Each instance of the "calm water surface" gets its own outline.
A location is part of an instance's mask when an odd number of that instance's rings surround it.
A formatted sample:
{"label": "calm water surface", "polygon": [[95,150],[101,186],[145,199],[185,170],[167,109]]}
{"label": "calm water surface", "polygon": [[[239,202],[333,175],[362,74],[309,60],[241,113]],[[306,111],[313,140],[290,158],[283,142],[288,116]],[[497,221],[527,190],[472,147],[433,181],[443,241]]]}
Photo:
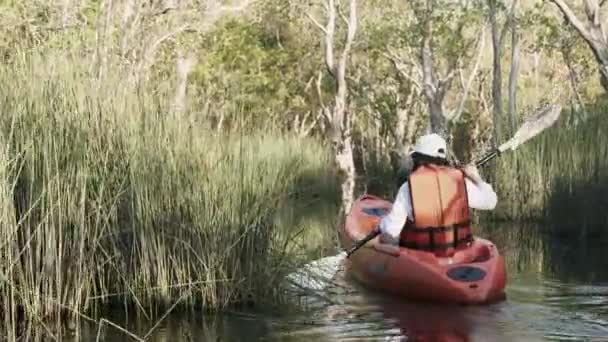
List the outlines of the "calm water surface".
{"label": "calm water surface", "polygon": [[[495,231],[479,234],[492,239],[500,248],[508,265],[507,301],[483,307],[450,307],[415,303],[366,290],[349,280],[340,269],[340,257],[322,259],[317,262],[323,276],[319,276],[315,284],[308,284],[307,295],[300,298],[307,308],[305,312],[286,314],[259,311],[236,312],[215,316],[192,315],[167,318],[147,336],[148,341],[447,341],[608,341],[608,251],[605,238],[581,239],[569,237],[553,238],[543,235],[534,227],[521,228],[506,225]],[[129,321],[115,315],[108,318],[143,338],[156,324],[142,320]],[[121,342],[135,340],[116,329],[106,326],[101,330],[100,340]],[[81,341],[95,341],[100,333],[97,326],[83,327]]]}

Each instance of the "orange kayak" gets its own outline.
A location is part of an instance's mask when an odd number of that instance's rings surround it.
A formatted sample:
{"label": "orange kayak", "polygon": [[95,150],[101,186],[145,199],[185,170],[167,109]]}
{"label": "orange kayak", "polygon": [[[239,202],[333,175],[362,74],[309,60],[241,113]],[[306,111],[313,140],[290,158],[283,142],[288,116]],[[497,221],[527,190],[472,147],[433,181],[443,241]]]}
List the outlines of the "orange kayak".
{"label": "orange kayak", "polygon": [[[504,260],[492,242],[478,237],[468,246],[458,249],[451,257],[438,257],[432,252],[380,244],[377,236],[351,255],[346,264],[347,272],[364,285],[411,299],[456,304],[486,304],[500,301],[505,299],[506,272]],[[384,215],[390,211],[392,203],[372,195],[364,195],[355,202],[345,222],[345,226],[340,235],[343,247],[348,249],[374,229]]]}

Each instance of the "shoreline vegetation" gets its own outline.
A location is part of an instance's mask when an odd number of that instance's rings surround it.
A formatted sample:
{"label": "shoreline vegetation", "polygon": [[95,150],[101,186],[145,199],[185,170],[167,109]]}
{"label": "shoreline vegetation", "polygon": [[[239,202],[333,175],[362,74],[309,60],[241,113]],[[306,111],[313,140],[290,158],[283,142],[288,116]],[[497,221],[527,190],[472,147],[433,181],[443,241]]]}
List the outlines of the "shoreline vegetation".
{"label": "shoreline vegetation", "polygon": [[[454,3],[426,11],[423,1],[374,5],[362,2],[333,16],[322,16],[325,7],[287,1],[234,1],[240,5],[215,8],[164,8],[165,1],[139,3],[135,1],[80,1],[47,6],[29,1],[0,3],[0,226],[0,334],[15,342],[26,328],[36,328],[53,337],[68,322],[93,319],[102,327],[113,324],[96,314],[111,306],[155,320],[174,310],[220,310],[237,305],[270,305],[286,301],[279,287],[285,276],[308,261],[336,252],[336,230],[346,191],[354,189],[355,197],[366,191],[393,200],[400,155],[431,125],[444,129],[460,160],[468,160],[487,147],[500,126],[502,137],[535,106],[555,100],[555,85],[564,88],[558,100],[566,109],[559,123],[523,146],[491,162],[482,174],[492,182],[500,198],[495,212],[481,214],[481,235],[499,221],[544,221],[548,233],[584,238],[602,234],[608,219],[601,209],[608,206],[608,122],[605,90],[592,53],[577,32],[561,21],[558,9],[525,5],[516,14],[490,0],[464,10]],[[494,46],[489,33],[493,24],[512,37]],[[503,70],[498,63],[509,64],[508,99],[501,96]],[[442,90],[429,94],[419,85],[430,81]],[[348,37],[332,41],[332,52],[323,47],[334,38],[329,33]],[[437,77],[423,78],[422,70],[433,70]],[[323,28],[332,17],[336,31]],[[327,67],[334,63],[343,73]]]}
{"label": "shoreline vegetation", "polygon": [[43,323],[60,315],[77,320],[106,305],[126,305],[145,315],[159,315],[170,308],[220,310],[227,306],[261,302],[280,297],[278,285],[288,272],[315,255],[316,244],[329,237],[335,210],[331,205],[336,182],[327,150],[311,138],[296,138],[270,131],[246,133],[215,133],[203,127],[184,127],[159,112],[151,97],[111,97],[109,101],[91,84],[69,72],[37,81],[36,62],[13,70],[6,68],[0,73],[1,82],[12,85],[0,94],[2,152],[0,161],[2,204],[1,301],[4,332],[13,337],[20,322]]}
{"label": "shoreline vegetation", "polygon": [[[91,84],[59,74],[36,83],[36,62],[14,70],[2,69],[0,79],[13,85],[1,93],[2,181],[2,299],[4,330],[14,337],[19,320],[41,323],[60,314],[77,320],[105,306],[128,305],[148,316],[177,308],[221,310],[227,306],[281,297],[276,288],[286,274],[315,255],[327,253],[314,249],[332,244],[340,189],[331,165],[330,150],[311,138],[292,137],[278,132],[218,133],[201,126],[185,127],[158,112],[154,99],[129,97],[104,100]],[[608,155],[605,116],[595,115],[574,130],[560,127],[499,158],[490,169],[501,201],[497,211],[484,217],[482,230],[491,229],[491,220],[560,220],[564,223],[586,223],[592,228],[603,222],[585,200],[602,201],[601,187],[605,185]],[[385,188],[390,189],[394,179],[385,179]]]}
{"label": "shoreline vegetation", "polygon": [[488,215],[488,219],[500,221],[536,221],[546,225],[546,233],[586,238],[602,233],[608,222],[608,218],[600,209],[608,206],[605,194],[608,186],[608,119],[604,113],[608,108],[607,104],[601,102],[588,105],[588,118],[574,126],[568,122],[573,113],[565,112],[555,126],[521,147],[518,151],[506,153],[495,161],[490,172],[500,199],[496,210]]}

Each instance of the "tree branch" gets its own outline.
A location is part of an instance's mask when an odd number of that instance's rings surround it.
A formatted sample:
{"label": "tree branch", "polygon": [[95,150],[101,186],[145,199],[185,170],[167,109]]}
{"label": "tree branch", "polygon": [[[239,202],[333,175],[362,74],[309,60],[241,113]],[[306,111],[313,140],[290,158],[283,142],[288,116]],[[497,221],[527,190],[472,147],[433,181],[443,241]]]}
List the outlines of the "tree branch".
{"label": "tree branch", "polygon": [[307,15],[313,22],[317,27],[319,27],[324,34],[325,56],[325,61],[326,67],[329,73],[333,76],[335,76],[335,72],[334,49],[333,42],[335,30],[336,22],[336,15],[335,0],[326,0],[325,6],[327,18],[326,26],[324,27],[307,12]]}
{"label": "tree branch", "polygon": [[311,14],[307,12],[306,15],[313,23],[316,27],[317,26],[326,36],[328,33],[324,26],[314,18]]}
{"label": "tree branch", "polygon": [[585,0],[585,13],[590,22],[595,26],[599,26],[600,25],[599,18],[599,11],[600,7],[597,1],[598,0]]}
{"label": "tree branch", "polygon": [[309,135],[312,130],[316,125],[319,119],[319,118],[323,117],[323,112],[321,109],[318,114],[315,116],[313,120],[308,127],[309,128],[304,128],[305,124],[305,120],[303,120],[302,124],[302,128],[300,133],[300,137],[305,137]]}
{"label": "tree branch", "polygon": [[319,72],[316,83],[317,97],[318,95],[319,104],[324,115],[327,121],[327,122],[331,124],[332,119],[328,109],[323,100],[322,94],[321,83],[322,85],[323,72],[319,71]]}
{"label": "tree branch", "polygon": [[423,88],[428,98],[433,98],[438,90],[435,86],[434,81],[435,77],[434,76],[433,64],[432,53],[430,46],[430,41],[429,37],[425,37],[423,41],[423,45],[421,55],[422,62],[423,82]]}
{"label": "tree branch", "polygon": [[507,15],[507,20],[504,25],[501,31],[499,41],[500,46],[504,40],[504,36],[505,37],[511,22],[512,21],[514,20],[515,12],[518,0],[513,0],[508,14]]}
{"label": "tree branch", "polygon": [[563,0],[548,0],[555,4],[559,8],[562,13],[567,19],[576,29],[588,42],[592,42],[593,38],[590,32],[586,29],[584,25],[579,19],[576,15]]}
{"label": "tree branch", "polygon": [[387,52],[383,52],[382,54],[393,63],[394,66],[400,75],[412,82],[418,89],[422,89],[420,81],[406,71],[403,64],[405,64],[402,59],[398,57],[396,53],[389,47],[387,47]]}
{"label": "tree branch", "polygon": [[187,24],[183,24],[183,25],[154,39],[152,42],[148,42],[148,46],[144,49],[143,54],[132,75],[134,78],[135,83],[137,83],[142,75],[148,68],[153,62],[155,56],[158,49],[163,42],[177,35],[186,30],[190,26]]}
{"label": "tree branch", "polygon": [[485,42],[485,31],[486,29],[484,25],[481,30],[480,35],[478,42],[477,55],[474,61],[466,84],[463,89],[463,93],[460,99],[458,107],[451,113],[447,119],[451,121],[454,120],[458,120],[462,113],[464,109],[464,105],[466,101],[474,79],[476,77],[481,61],[483,54]]}
{"label": "tree branch", "polygon": [[347,26],[347,36],[345,46],[342,53],[342,63],[346,64],[348,54],[349,54],[356,34],[357,28],[357,0],[349,0],[349,16]]}
{"label": "tree branch", "polygon": [[349,24],[349,20],[346,16],[341,9],[340,5],[342,4],[338,3],[337,10],[338,14],[343,22],[343,23],[347,25],[347,28]]}

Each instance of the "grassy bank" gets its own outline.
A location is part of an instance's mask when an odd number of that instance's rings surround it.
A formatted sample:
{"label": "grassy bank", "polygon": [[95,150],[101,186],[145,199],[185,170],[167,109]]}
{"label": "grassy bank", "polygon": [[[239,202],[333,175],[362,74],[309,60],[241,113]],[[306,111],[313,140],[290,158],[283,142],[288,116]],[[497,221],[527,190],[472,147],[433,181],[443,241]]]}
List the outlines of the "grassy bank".
{"label": "grassy bank", "polygon": [[576,125],[568,125],[569,113],[565,111],[555,127],[551,128],[513,153],[509,152],[497,160],[495,165],[496,187],[500,200],[493,218],[511,220],[539,220],[545,222],[551,232],[574,232],[578,234],[582,227],[583,232],[591,233],[597,229],[602,229],[608,224],[607,217],[603,211],[608,205],[605,194],[608,189],[608,119],[605,114],[606,105],[598,104],[590,109],[591,114],[587,120]]}
{"label": "grassy bank", "polygon": [[322,207],[329,211],[335,207],[336,189],[327,149],[311,140],[287,137],[271,133],[240,135],[231,133],[218,135],[195,125],[188,126],[163,111],[163,104],[151,94],[136,95],[121,88],[120,75],[113,75],[113,81],[99,85],[76,67],[61,68],[60,64],[38,59],[4,67],[0,72],[0,133],[0,219],[2,223],[0,253],[0,304],[6,334],[14,337],[18,321],[39,323],[63,313],[75,316],[105,305],[124,304],[134,305],[147,315],[174,305],[219,309],[231,304],[275,298],[276,285],[315,244],[303,244],[303,230],[314,236],[316,230],[331,229],[333,216],[308,218],[304,208]]}

